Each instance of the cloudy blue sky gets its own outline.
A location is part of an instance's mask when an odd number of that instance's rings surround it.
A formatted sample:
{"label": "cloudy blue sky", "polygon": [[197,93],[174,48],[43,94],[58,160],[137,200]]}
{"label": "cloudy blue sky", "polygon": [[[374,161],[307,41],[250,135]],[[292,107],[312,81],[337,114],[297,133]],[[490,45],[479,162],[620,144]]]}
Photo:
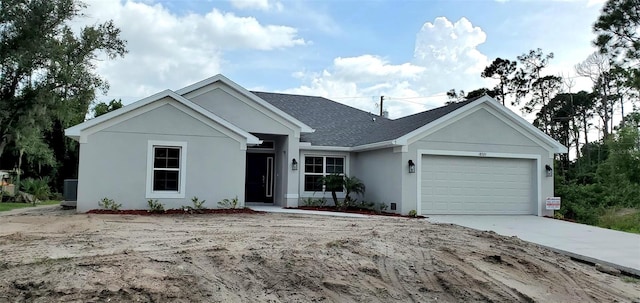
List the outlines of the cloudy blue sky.
{"label": "cloudy blue sky", "polygon": [[[573,66],[586,58],[595,49],[590,45],[594,37],[591,26],[598,16],[604,0],[424,0],[420,1],[350,0],[307,1],[265,0],[151,0],[131,1],[109,0],[84,0],[89,5],[79,23],[92,24],[112,19],[122,31],[122,37],[128,41],[129,52],[124,59],[97,62],[98,72],[110,82],[111,90],[99,100],[121,99],[127,104],[164,89],[176,89],[220,73],[248,89],[324,96],[366,111],[377,112],[376,102],[382,94],[386,96],[385,107],[394,118],[439,106],[445,101],[444,93],[451,88],[470,90],[484,86],[491,87],[494,83],[480,77],[481,71],[496,57],[511,59],[531,49],[539,48],[556,54],[547,73],[574,76]],[[573,78],[572,91],[590,88],[588,79]]]}

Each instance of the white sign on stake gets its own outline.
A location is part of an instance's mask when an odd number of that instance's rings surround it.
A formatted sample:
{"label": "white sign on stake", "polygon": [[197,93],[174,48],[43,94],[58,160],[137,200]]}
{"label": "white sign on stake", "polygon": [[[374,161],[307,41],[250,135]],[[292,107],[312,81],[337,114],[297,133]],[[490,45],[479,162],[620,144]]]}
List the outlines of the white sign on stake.
{"label": "white sign on stake", "polygon": [[546,209],[549,210],[559,210],[561,206],[561,197],[547,197],[546,200]]}

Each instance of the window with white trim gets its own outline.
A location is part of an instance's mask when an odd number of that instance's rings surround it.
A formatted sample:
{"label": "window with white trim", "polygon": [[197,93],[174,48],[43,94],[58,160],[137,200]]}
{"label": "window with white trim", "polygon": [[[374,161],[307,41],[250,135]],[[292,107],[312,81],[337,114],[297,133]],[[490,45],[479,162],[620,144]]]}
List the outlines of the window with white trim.
{"label": "window with white trim", "polygon": [[146,198],[184,198],[185,194],[186,148],[188,143],[184,142],[149,141],[148,152],[147,192]]}
{"label": "window with white trim", "polygon": [[345,157],[315,156],[305,156],[304,175],[304,191],[309,192],[323,191],[322,177],[336,173],[337,174],[344,175],[345,171]]}

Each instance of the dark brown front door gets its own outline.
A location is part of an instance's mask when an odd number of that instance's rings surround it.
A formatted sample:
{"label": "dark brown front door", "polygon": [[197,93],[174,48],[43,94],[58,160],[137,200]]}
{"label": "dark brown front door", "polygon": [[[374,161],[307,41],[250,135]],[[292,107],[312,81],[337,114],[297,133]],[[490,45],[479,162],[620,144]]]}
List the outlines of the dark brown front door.
{"label": "dark brown front door", "polygon": [[274,154],[264,153],[247,153],[246,169],[245,198],[247,202],[258,202],[273,203],[274,175]]}

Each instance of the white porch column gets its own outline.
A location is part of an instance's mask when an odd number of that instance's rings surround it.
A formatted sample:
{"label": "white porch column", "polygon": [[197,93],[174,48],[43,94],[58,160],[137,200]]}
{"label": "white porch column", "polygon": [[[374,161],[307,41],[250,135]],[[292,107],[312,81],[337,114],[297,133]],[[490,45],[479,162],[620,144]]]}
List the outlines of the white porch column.
{"label": "white porch column", "polygon": [[[293,136],[288,136],[287,141],[287,159],[288,159],[286,167],[286,188],[284,192],[284,203],[283,207],[298,207],[299,193],[299,185],[300,179],[299,175],[301,170],[304,169],[304,163],[301,161],[299,149],[299,133],[297,133]],[[292,170],[292,162],[294,157],[298,163],[298,170]]]}

